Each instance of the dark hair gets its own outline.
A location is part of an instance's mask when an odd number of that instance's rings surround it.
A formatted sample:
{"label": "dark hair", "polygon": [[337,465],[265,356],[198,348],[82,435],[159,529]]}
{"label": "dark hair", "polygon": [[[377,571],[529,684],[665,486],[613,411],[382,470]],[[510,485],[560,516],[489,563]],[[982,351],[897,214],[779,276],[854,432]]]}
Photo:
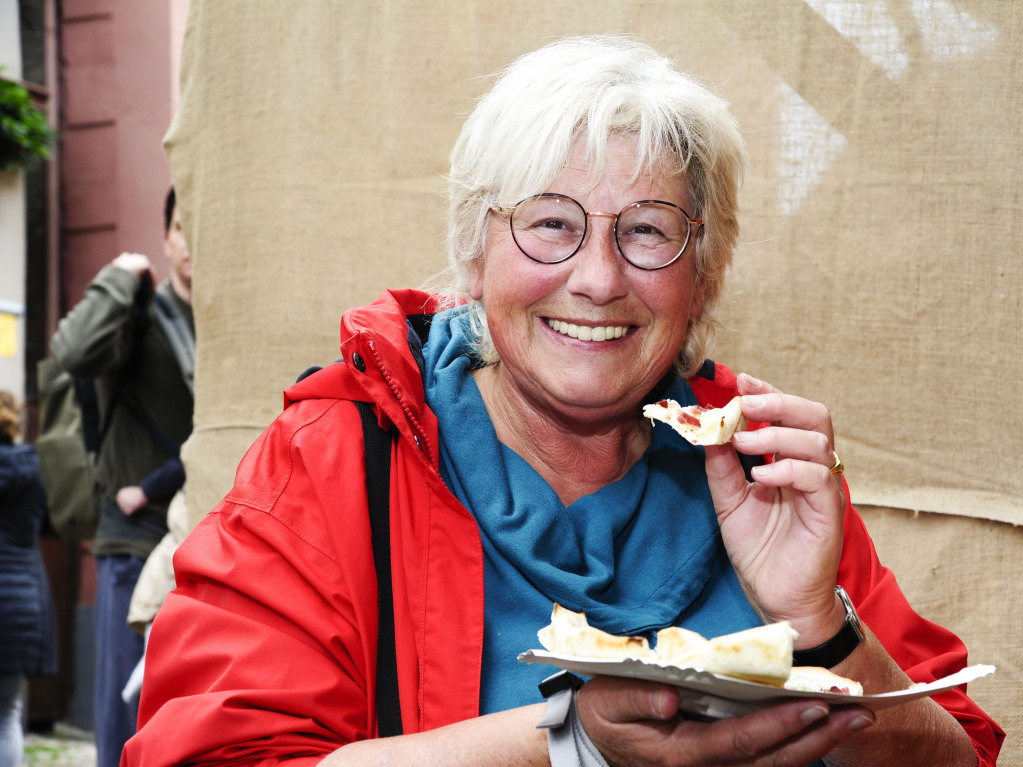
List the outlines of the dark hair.
{"label": "dark hair", "polygon": [[176,204],[176,199],[175,190],[172,185],[166,197],[164,214],[165,222],[165,233],[169,232],[174,211]]}

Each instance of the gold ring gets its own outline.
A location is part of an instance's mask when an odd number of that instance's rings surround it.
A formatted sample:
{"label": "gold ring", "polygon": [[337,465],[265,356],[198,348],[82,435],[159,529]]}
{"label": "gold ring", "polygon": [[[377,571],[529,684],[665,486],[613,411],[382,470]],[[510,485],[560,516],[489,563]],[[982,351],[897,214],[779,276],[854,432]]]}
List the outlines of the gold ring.
{"label": "gold ring", "polygon": [[831,474],[842,474],[845,469],[844,465],[836,451],[832,450],[832,454],[834,458],[834,464],[830,468]]}

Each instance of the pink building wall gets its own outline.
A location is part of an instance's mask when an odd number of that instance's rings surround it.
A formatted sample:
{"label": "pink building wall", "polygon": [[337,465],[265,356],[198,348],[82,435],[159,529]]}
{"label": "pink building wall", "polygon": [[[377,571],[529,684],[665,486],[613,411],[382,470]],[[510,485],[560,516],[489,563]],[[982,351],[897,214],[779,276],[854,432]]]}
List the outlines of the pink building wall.
{"label": "pink building wall", "polygon": [[62,102],[61,139],[61,314],[74,305],[95,273],[123,250],[149,254],[160,276],[166,273],[161,244],[162,204],[171,179],[161,143],[178,103],[178,68],[188,0],[63,0],[60,24]]}

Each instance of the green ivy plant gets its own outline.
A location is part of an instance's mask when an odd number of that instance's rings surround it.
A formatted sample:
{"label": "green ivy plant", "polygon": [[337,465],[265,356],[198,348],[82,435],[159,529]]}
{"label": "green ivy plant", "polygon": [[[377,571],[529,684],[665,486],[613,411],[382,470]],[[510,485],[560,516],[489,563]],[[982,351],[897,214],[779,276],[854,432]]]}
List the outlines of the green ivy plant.
{"label": "green ivy plant", "polygon": [[49,159],[50,148],[56,138],[56,134],[47,121],[45,114],[34,106],[29,91],[15,82],[5,79],[0,74],[0,171],[16,173],[37,159]]}

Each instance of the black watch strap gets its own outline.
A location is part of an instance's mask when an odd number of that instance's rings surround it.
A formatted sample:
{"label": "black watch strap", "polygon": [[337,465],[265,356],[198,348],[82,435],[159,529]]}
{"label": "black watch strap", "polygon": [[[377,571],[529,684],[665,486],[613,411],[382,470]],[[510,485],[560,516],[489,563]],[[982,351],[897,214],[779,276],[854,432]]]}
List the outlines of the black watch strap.
{"label": "black watch strap", "polygon": [[546,700],[565,690],[580,690],[584,683],[584,680],[578,676],[566,670],[562,670],[544,679],[538,686],[540,693]]}
{"label": "black watch strap", "polygon": [[841,586],[836,586],[836,592],[846,608],[846,619],[839,631],[830,639],[822,644],[810,649],[793,651],[793,666],[815,666],[830,668],[838,664],[852,653],[864,638],[862,626],[851,600]]}

